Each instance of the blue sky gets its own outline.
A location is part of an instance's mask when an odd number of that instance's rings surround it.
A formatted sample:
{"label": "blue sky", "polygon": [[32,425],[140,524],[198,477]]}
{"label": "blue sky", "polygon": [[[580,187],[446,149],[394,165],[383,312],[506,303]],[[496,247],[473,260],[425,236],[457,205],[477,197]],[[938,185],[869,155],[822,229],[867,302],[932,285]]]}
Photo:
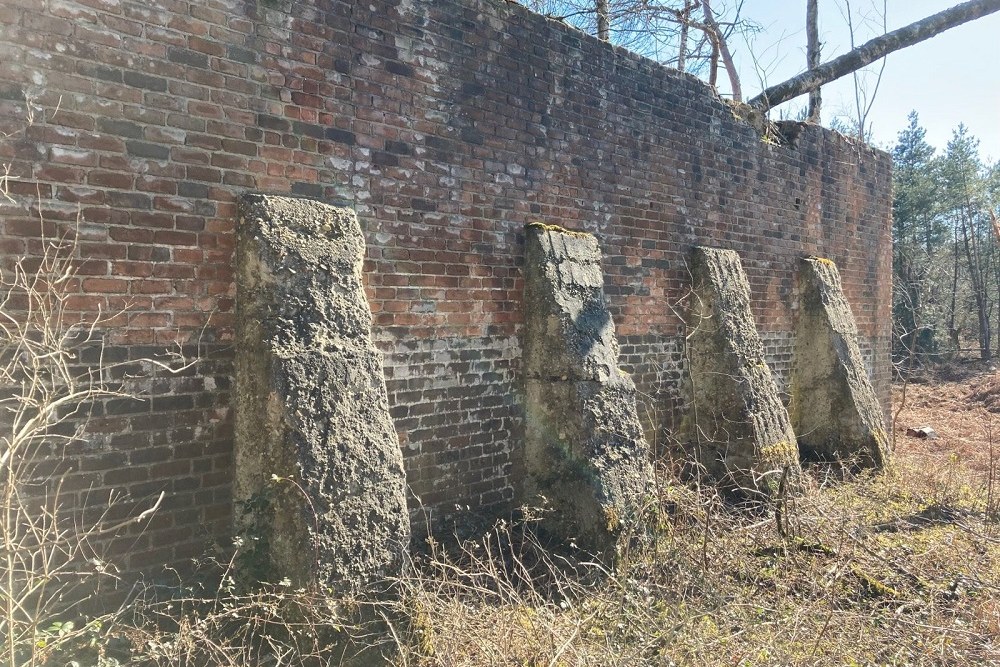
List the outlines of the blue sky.
{"label": "blue sky", "polygon": [[[872,143],[887,149],[895,142],[897,132],[905,126],[910,109],[917,111],[929,142],[942,151],[958,123],[964,123],[979,140],[982,157],[1000,160],[1000,12],[952,29],[937,37],[889,55],[869,117],[873,131]],[[741,74],[744,96],[748,99],[761,90],[759,71],[768,84],[775,84],[803,70],[805,62],[805,0],[745,0],[743,14],[764,28],[750,43],[735,37],[730,45]],[[820,34],[824,61],[850,50],[850,38],[843,12],[846,0],[820,0]],[[887,0],[887,24],[890,31],[957,4],[946,0]],[[882,0],[851,0],[857,45],[882,33]],[[855,106],[853,81],[848,77],[823,88],[823,123],[827,125],[837,112],[851,113]],[[866,89],[874,88],[875,72],[864,75]],[[721,93],[728,93],[724,75],[720,73]],[[789,104],[795,107],[803,105],[803,99]],[[757,67],[749,53],[756,53]]]}

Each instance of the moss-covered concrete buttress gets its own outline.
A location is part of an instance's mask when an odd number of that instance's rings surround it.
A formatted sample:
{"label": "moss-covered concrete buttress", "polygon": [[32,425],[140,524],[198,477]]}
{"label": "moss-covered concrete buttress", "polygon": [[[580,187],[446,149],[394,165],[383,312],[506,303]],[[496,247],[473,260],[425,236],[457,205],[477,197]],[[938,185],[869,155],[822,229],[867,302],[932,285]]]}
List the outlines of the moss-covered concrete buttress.
{"label": "moss-covered concrete buttress", "polygon": [[782,478],[797,478],[800,473],[797,442],[770,369],[765,361],[763,348],[750,307],[750,288],[737,252],[698,246],[692,251],[690,265],[694,283],[687,323],[688,330],[687,347],[689,366],[685,393],[688,404],[678,435],[711,478],[736,491],[771,494],[778,489]]}

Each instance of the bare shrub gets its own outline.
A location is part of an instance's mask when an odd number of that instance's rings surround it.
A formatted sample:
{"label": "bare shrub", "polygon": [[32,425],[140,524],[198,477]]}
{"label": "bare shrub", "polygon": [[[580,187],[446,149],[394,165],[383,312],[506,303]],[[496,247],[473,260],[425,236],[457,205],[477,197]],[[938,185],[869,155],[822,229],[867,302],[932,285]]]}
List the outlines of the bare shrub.
{"label": "bare shrub", "polygon": [[100,353],[95,364],[82,364],[80,350],[100,345],[99,330],[107,318],[99,316],[89,321],[77,320],[68,305],[76,280],[74,265],[75,246],[72,231],[63,237],[42,239],[42,257],[20,259],[8,273],[0,272],[0,459],[0,639],[0,663],[12,666],[43,664],[70,646],[97,645],[105,622],[96,617],[87,622],[81,609],[92,597],[100,580],[115,578],[115,570],[96,547],[101,540],[151,516],[163,497],[142,511],[121,517],[121,499],[111,495],[103,507],[84,508],[76,494],[64,492],[63,482],[70,471],[63,457],[65,448],[83,438],[90,408],[99,399],[124,395],[109,382],[114,364],[105,364]]}

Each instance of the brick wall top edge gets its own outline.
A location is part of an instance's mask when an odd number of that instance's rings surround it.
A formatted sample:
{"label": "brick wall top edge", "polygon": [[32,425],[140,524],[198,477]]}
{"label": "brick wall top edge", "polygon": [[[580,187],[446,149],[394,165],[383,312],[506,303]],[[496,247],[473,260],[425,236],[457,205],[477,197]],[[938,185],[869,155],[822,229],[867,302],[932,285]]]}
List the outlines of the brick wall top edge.
{"label": "brick wall top edge", "polygon": [[[621,46],[601,41],[596,37],[562,21],[537,13],[526,7],[510,0],[467,0],[490,6],[498,13],[502,11],[519,12],[529,21],[544,22],[554,29],[576,36],[589,47],[611,54],[614,60],[633,62],[637,68],[659,73],[665,77],[694,84],[701,88],[701,93],[707,97],[724,104],[723,100],[709,84],[695,75],[672,68],[650,58]],[[811,134],[821,134],[824,139],[831,140],[855,150],[864,151],[880,160],[891,160],[889,153],[881,149],[848,137],[836,130],[815,124],[798,121],[783,121],[798,126],[804,131]],[[750,126],[749,122],[740,120],[743,124]],[[782,146],[789,147],[788,143]]]}
{"label": "brick wall top edge", "polygon": [[[706,82],[690,72],[682,72],[622,46],[602,41],[596,37],[558,19],[537,13],[513,0],[457,0],[458,4],[465,5],[474,10],[490,11],[495,17],[506,23],[521,21],[533,24],[532,32],[548,29],[579,40],[579,52],[607,61],[596,66],[598,70],[614,72],[617,68],[630,65],[638,72],[662,79],[664,86],[681,84],[687,87],[687,94],[699,96],[713,104],[717,109],[731,112],[733,108]],[[793,125],[799,128],[793,133],[811,135],[813,139],[832,142],[837,150],[848,150],[873,157],[881,171],[891,167],[891,157],[889,153],[879,148],[846,136],[836,130],[815,124],[798,121],[780,121],[783,126]],[[747,120],[732,115],[733,122],[760,134]],[[776,148],[792,151],[796,149],[797,142],[779,143]]]}

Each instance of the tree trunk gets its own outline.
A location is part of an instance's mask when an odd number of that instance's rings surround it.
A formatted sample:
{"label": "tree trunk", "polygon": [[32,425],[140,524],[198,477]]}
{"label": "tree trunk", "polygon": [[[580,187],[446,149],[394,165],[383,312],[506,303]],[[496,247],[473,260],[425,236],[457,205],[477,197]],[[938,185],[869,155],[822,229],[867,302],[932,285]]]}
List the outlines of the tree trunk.
{"label": "tree trunk", "polygon": [[959,225],[957,217],[953,224],[953,268],[951,292],[949,319],[949,335],[952,345],[952,355],[957,355],[960,351],[960,333],[957,327],[957,295],[959,275],[959,252],[958,237]]}
{"label": "tree trunk", "polygon": [[596,0],[597,28],[597,33],[598,39],[605,42],[610,41],[610,37],[609,0]]}
{"label": "tree trunk", "polygon": [[705,24],[715,36],[714,46],[718,48],[718,52],[721,57],[729,78],[734,102],[742,102],[742,96],[741,83],[724,35],[715,19],[709,0],[702,0],[702,4]]}
{"label": "tree trunk", "polygon": [[968,203],[962,213],[961,218],[962,239],[968,265],[970,281],[976,303],[980,356],[981,360],[989,360],[991,356],[990,324],[986,291],[983,273],[982,258],[978,241],[978,236],[974,221],[971,203]]}
{"label": "tree trunk", "polygon": [[719,43],[716,34],[709,29],[706,34],[712,46],[712,51],[710,59],[709,72],[709,85],[714,89],[717,83],[717,79],[719,59]]}
{"label": "tree trunk", "polygon": [[[993,261],[993,270],[996,293],[1000,299],[1000,249],[995,244],[992,249]],[[996,355],[1000,356],[1000,309],[998,307],[996,320],[997,342],[998,346],[996,351]],[[996,302],[991,300],[991,306]]]}
{"label": "tree trunk", "polygon": [[850,52],[769,88],[748,102],[752,106],[765,111],[784,102],[811,91],[840,77],[858,70],[890,53],[933,37],[946,30],[1000,10],[1000,0],[971,0],[871,40]]}
{"label": "tree trunk", "polygon": [[894,290],[900,302],[898,312],[895,316],[896,324],[898,328],[898,349],[894,349],[894,353],[903,355],[912,362],[917,352],[917,313],[919,309],[919,293],[913,274],[912,263],[906,255],[897,251],[897,256],[894,263]]}
{"label": "tree trunk", "polygon": [[[997,298],[1000,299],[1000,220],[991,208],[988,212],[990,219],[990,224],[992,231],[993,240],[992,251],[994,276]],[[1000,307],[997,310],[997,346],[996,355],[1000,357]]]}
{"label": "tree trunk", "polygon": [[[806,22],[807,44],[807,71],[815,70],[820,64],[820,48],[818,28],[818,0],[807,0]],[[821,97],[821,91],[819,87],[809,92],[808,121],[815,123],[820,123]]]}
{"label": "tree trunk", "polygon": [[[1000,297],[1000,256],[998,256],[998,249],[995,243],[990,246],[991,267],[993,270],[993,281],[997,296],[990,299],[989,303],[991,311],[996,304],[996,299]],[[998,345],[996,354],[1000,356],[1000,308],[996,308],[997,315],[996,319],[997,329],[996,327]]]}
{"label": "tree trunk", "polygon": [[691,6],[686,1],[680,17],[679,51],[677,65],[678,72],[685,72],[685,66]]}

